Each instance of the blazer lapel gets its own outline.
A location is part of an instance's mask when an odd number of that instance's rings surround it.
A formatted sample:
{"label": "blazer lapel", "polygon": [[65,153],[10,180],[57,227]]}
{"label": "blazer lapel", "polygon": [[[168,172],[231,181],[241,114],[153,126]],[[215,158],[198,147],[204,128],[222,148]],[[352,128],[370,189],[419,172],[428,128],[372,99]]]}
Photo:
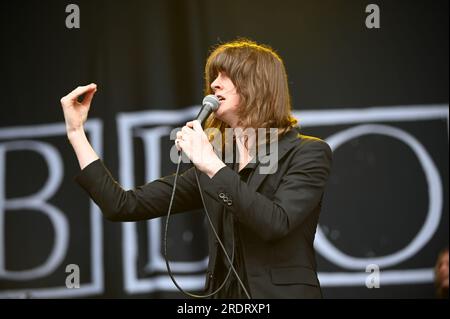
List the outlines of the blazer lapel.
{"label": "blazer lapel", "polygon": [[[257,190],[269,174],[260,172],[262,168],[266,171],[270,170],[270,167],[274,167],[272,163],[268,160],[273,156],[274,150],[269,149],[266,154],[256,159],[256,165],[255,170],[253,176],[249,179],[248,184],[252,189]],[[278,140],[278,154],[276,162],[278,166],[280,164],[278,163],[291,148],[295,146],[295,143],[298,139],[299,133],[298,129],[294,128],[289,131],[279,142]],[[264,165],[264,167],[261,166]]]}

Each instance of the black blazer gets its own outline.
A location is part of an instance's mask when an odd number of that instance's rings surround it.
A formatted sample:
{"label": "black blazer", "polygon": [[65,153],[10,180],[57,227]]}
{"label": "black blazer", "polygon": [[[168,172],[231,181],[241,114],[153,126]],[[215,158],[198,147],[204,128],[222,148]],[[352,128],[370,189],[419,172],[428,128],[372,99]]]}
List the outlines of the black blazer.
{"label": "black blazer", "polygon": [[[238,223],[249,289],[252,298],[318,298],[322,296],[316,272],[316,264],[313,243],[325,187],[329,176],[332,158],[331,148],[323,140],[299,134],[298,129],[293,129],[284,135],[278,143],[278,168],[272,175],[261,174],[258,166],[262,166],[263,158],[258,162],[255,170],[246,183],[241,180],[239,175],[229,166],[222,167],[212,179],[202,173],[198,175],[204,194],[205,203],[213,221],[217,228],[220,213],[224,206],[227,213],[234,214]],[[139,187],[126,191],[116,182],[99,159],[83,169],[76,179],[101,209],[106,218],[113,221],[138,221],[166,215],[172,190],[174,175],[161,178]],[[179,175],[172,211],[173,213],[203,208],[195,178],[194,167]],[[209,230],[209,262],[206,281],[206,289],[210,291],[215,267],[218,245],[213,233]]]}

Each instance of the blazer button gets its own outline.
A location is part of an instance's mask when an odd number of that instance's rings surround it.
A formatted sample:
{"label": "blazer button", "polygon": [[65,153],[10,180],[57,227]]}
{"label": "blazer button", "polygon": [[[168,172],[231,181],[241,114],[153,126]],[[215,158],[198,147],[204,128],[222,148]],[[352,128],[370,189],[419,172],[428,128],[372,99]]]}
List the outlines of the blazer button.
{"label": "blazer button", "polygon": [[219,193],[218,197],[219,195],[219,198],[223,199],[225,196],[226,195],[222,192],[220,193]]}
{"label": "blazer button", "polygon": [[232,204],[232,200],[227,200],[226,202],[228,206],[231,206]]}

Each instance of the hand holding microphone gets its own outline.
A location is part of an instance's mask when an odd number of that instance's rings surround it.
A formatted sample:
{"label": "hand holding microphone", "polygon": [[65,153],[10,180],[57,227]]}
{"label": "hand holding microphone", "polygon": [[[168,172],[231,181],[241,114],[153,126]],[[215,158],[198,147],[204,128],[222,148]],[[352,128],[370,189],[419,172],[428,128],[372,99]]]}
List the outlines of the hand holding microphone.
{"label": "hand holding microphone", "polygon": [[214,151],[212,146],[203,130],[202,126],[211,113],[217,110],[219,106],[219,101],[217,97],[213,95],[208,95],[203,99],[202,108],[194,121],[187,122],[181,131],[177,132],[177,136],[175,143],[178,150],[182,150],[186,155],[198,169],[206,174],[210,177],[214,176],[216,172],[226,165],[219,159]]}
{"label": "hand holding microphone", "polygon": [[[218,98],[214,95],[208,95],[206,96],[205,96],[202,102],[202,106],[195,120],[194,121],[196,120],[200,123],[201,127],[203,127],[206,120],[210,115],[210,114],[218,109],[220,103]],[[180,151],[179,143],[183,141],[183,135],[181,130],[177,134],[177,138],[175,142],[177,149]],[[192,121],[186,123],[186,126],[192,129],[193,129],[193,121]]]}

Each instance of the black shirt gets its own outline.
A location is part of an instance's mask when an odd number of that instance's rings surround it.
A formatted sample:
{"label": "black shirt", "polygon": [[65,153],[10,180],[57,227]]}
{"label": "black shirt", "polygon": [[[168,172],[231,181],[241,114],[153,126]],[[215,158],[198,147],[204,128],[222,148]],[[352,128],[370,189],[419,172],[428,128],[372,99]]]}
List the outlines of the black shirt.
{"label": "black shirt", "polygon": [[[243,284],[245,285],[247,292],[249,292],[246,275],[243,249],[239,232],[239,225],[234,215],[223,208],[222,214],[222,218],[219,224],[218,232],[222,242],[225,247],[230,260],[233,258],[233,238],[234,240],[234,266]],[[230,276],[224,286],[213,298],[244,299],[247,297],[233,271],[232,270]],[[214,290],[218,288],[225,278],[229,270],[229,262],[219,245],[219,247],[215,272],[216,276],[213,287]],[[247,182],[256,167],[255,163],[248,163],[239,173],[238,170],[239,164],[235,163],[233,169],[240,175],[242,182]]]}

